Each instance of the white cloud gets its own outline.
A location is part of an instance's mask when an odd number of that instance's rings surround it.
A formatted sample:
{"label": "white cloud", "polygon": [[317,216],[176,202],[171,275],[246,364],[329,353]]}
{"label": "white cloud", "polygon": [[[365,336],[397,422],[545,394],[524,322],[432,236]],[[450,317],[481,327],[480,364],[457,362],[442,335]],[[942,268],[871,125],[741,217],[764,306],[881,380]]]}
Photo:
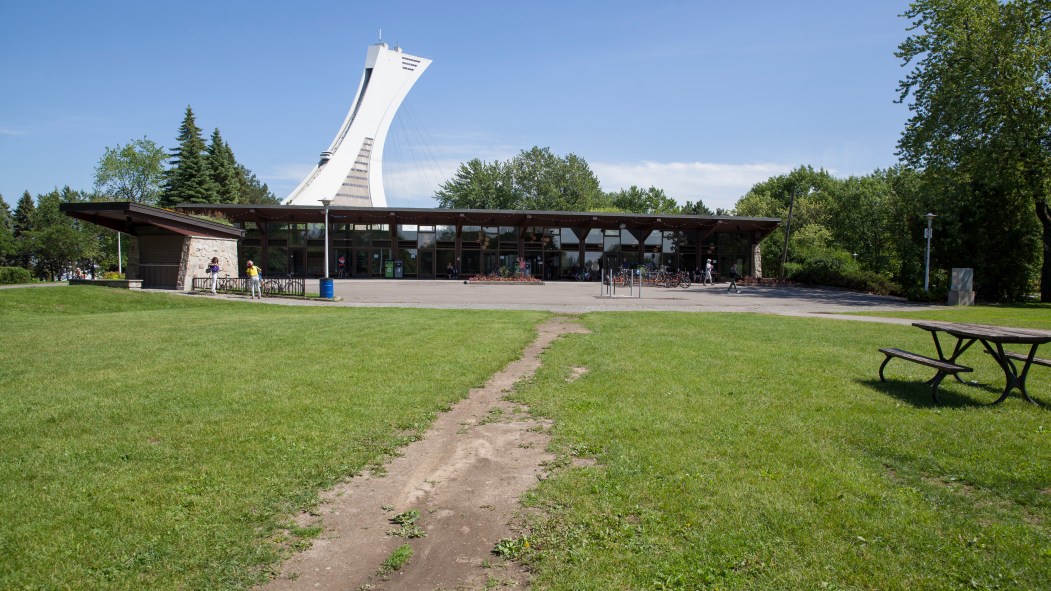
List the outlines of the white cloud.
{"label": "white cloud", "polygon": [[297,184],[304,179],[307,175],[311,173],[315,165],[314,163],[291,163],[289,164],[276,165],[267,177],[268,183],[271,179],[277,181],[293,181]]}
{"label": "white cloud", "polygon": [[774,176],[789,173],[794,166],[772,163],[732,164],[693,162],[673,162],[665,163],[645,161],[634,163],[590,163],[604,191],[615,191],[635,185],[644,189],[652,186],[664,190],[666,194],[681,203],[700,200],[713,211],[718,208],[731,209],[739,198],[745,194],[755,184]]}

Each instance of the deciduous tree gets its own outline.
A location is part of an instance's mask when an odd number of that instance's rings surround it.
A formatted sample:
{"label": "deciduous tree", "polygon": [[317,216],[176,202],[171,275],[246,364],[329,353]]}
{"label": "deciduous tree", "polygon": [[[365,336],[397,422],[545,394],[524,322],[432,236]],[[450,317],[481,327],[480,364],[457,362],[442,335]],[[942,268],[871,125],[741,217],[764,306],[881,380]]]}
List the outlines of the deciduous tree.
{"label": "deciduous tree", "polygon": [[106,148],[95,169],[95,188],[113,199],[153,205],[158,203],[164,178],[164,161],[166,157],[163,148],[145,137],[139,140],[135,140],[124,146],[118,145],[113,148]]}
{"label": "deciduous tree", "polygon": [[645,190],[633,185],[628,188],[606,194],[605,200],[616,209],[625,212],[645,214],[674,214],[683,213],[682,209],[674,199],[668,197],[663,190],[652,186]]}
{"label": "deciduous tree", "polygon": [[910,34],[896,52],[904,65],[912,68],[899,84],[900,102],[907,102],[912,114],[897,146],[906,164],[923,171],[924,186],[943,231],[937,254],[931,253],[943,266],[974,267],[979,294],[990,300],[1019,299],[1027,295],[1029,278],[1042,257],[1041,300],[1051,302],[1051,206],[1049,201],[1051,170],[1051,4],[1045,0],[917,0],[903,15],[911,20]]}

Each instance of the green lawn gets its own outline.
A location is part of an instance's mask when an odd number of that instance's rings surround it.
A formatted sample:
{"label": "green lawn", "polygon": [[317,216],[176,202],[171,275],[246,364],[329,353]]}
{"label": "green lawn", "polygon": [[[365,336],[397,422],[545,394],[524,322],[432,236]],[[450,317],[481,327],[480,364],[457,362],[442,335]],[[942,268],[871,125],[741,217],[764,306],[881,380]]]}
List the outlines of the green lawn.
{"label": "green lawn", "polygon": [[[931,404],[926,369],[896,360],[887,368],[888,384],[878,382],[881,345],[931,353],[929,334],[907,326],[738,314],[612,313],[583,316],[592,334],[565,336],[545,352],[542,370],[514,396],[554,421],[555,448],[564,457],[595,457],[595,467],[559,469],[528,496],[527,503],[543,509],[522,558],[536,570],[536,589],[1047,589],[1051,568],[1051,369],[1034,367],[1028,387],[1041,407],[1014,397],[992,408],[1003,376],[986,355],[967,353],[982,388],[943,381],[940,405]],[[86,287],[0,290],[0,496],[0,588],[183,589],[244,588],[263,578],[277,559],[315,532],[295,530],[288,515],[316,501],[316,491],[397,449],[446,407],[519,354],[545,313],[272,306]],[[580,379],[566,381],[577,366],[589,369]]]}
{"label": "green lawn", "polygon": [[439,410],[458,400],[515,357],[534,336],[541,313],[286,307],[84,287],[0,290],[0,323],[3,327],[0,378],[0,589],[198,589],[243,588],[259,580],[281,552],[312,532],[291,530],[290,513],[315,501],[317,491],[390,452],[427,426]]}
{"label": "green lawn", "polygon": [[856,312],[855,315],[895,317],[923,320],[973,323],[1051,330],[1051,304],[1033,303],[1031,304],[964,306],[912,312]]}
{"label": "green lawn", "polygon": [[[530,555],[540,589],[1047,589],[1051,576],[1051,369],[1037,368],[1030,377],[1030,391],[1045,404],[1039,408],[1014,396],[994,408],[983,404],[995,399],[1004,378],[989,357],[976,352],[966,357],[987,389],[943,382],[940,407],[931,403],[927,369],[898,360],[887,368],[888,383],[879,383],[880,345],[934,353],[929,334],[911,327],[739,314],[639,314],[586,315],[592,334],[567,337],[546,354],[540,374],[515,396],[555,422],[556,447],[567,456],[595,456],[597,468],[571,469],[541,484],[527,501],[550,516],[535,520]],[[589,368],[582,378],[567,383],[573,367]]]}

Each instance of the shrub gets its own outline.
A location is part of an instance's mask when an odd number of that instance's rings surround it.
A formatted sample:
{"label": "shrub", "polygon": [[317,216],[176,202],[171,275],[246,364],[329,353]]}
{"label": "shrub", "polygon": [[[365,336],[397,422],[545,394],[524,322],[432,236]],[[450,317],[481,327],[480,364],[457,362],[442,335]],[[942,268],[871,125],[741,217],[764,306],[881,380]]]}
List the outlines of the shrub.
{"label": "shrub", "polygon": [[125,279],[125,274],[112,271],[103,272],[102,279],[111,280],[120,280]]}
{"label": "shrub", "polygon": [[838,287],[882,295],[900,295],[903,291],[898,284],[881,274],[860,269],[847,253],[826,252],[800,262],[785,263],[786,277],[797,282]]}
{"label": "shrub", "polygon": [[27,269],[20,267],[0,267],[0,284],[15,284],[28,283],[32,282],[32,275]]}

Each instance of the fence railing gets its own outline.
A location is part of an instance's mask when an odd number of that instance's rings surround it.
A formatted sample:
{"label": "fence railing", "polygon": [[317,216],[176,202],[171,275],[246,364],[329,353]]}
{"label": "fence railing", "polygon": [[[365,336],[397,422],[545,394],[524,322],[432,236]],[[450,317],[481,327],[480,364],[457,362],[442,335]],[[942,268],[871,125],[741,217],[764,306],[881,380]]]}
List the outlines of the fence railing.
{"label": "fence railing", "polygon": [[[305,296],[305,278],[272,278],[262,277],[261,282],[262,295],[278,295]],[[249,280],[245,277],[219,277],[217,281],[216,292],[249,294]],[[210,291],[212,286],[210,277],[194,277],[192,283],[192,290]]]}

